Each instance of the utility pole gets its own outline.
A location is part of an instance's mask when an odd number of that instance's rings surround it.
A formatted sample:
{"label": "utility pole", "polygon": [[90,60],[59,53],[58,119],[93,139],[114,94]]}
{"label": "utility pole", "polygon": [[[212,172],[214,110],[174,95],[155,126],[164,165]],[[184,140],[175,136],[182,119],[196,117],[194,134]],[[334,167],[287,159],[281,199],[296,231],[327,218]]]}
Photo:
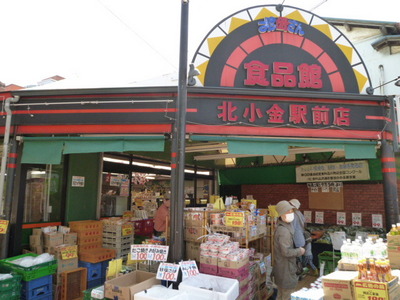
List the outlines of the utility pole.
{"label": "utility pole", "polygon": [[189,0],[182,0],[181,7],[180,49],[179,64],[178,94],[176,106],[177,108],[176,119],[173,126],[172,146],[171,155],[171,183],[170,236],[170,257],[172,262],[178,262],[184,259],[184,215],[185,193],[184,189],[185,187],[185,147],[186,125],[187,95],[187,72],[188,38],[188,12]]}

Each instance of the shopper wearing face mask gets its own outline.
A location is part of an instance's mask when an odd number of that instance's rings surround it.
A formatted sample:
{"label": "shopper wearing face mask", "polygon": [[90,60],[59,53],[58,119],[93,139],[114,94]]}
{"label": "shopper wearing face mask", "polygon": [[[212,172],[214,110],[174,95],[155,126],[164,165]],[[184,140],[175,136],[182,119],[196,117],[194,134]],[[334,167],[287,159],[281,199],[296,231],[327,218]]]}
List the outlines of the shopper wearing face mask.
{"label": "shopper wearing face mask", "polygon": [[300,257],[305,253],[305,249],[302,247],[295,247],[294,242],[294,229],[292,225],[294,218],[294,213],[292,205],[287,200],[282,200],[275,206],[279,217],[274,234],[274,251],[273,255],[274,257],[273,272],[272,272],[278,291],[277,300],[290,300],[292,294],[295,290],[298,281],[298,277],[296,274],[296,257]]}

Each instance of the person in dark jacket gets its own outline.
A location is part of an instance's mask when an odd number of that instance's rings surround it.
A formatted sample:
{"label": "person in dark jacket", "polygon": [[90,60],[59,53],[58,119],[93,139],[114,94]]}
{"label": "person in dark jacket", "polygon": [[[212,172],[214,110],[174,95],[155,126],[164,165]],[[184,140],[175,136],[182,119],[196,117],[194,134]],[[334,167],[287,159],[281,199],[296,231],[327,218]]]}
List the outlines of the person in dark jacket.
{"label": "person in dark jacket", "polygon": [[279,217],[274,234],[274,250],[273,254],[274,258],[273,271],[272,273],[278,290],[277,300],[290,300],[292,294],[295,290],[298,281],[296,262],[296,258],[301,256],[305,253],[305,249],[302,247],[295,247],[294,242],[294,230],[292,224],[294,217],[293,206],[287,201],[282,199],[275,207]]}
{"label": "person in dark jacket", "polygon": [[319,273],[316,267],[313,262],[312,246],[311,241],[311,234],[309,240],[306,240],[304,235],[305,229],[306,224],[304,215],[300,210],[300,201],[296,199],[292,199],[288,202],[294,207],[294,214],[295,218],[292,224],[294,228],[294,243],[296,247],[305,247],[305,253],[302,257],[302,262],[304,267],[310,266],[313,274],[316,275]]}

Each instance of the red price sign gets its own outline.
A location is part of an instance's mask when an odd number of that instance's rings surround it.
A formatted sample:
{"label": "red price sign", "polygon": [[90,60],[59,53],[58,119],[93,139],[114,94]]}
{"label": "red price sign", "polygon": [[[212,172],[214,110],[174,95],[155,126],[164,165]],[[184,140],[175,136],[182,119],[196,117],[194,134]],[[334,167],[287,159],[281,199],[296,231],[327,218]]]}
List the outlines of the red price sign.
{"label": "red price sign", "polygon": [[156,279],[170,281],[177,281],[179,269],[179,265],[178,264],[166,263],[161,263],[159,266],[156,277]]}
{"label": "red price sign", "polygon": [[226,226],[239,227],[244,227],[244,219],[245,217],[244,212],[226,212],[225,215],[225,222]]}
{"label": "red price sign", "polygon": [[68,246],[61,249],[61,255],[62,259],[70,259],[78,257],[77,252],[77,245],[72,245],[74,246]]}
{"label": "red price sign", "polygon": [[7,232],[9,221],[7,220],[0,220],[0,234],[6,234]]}

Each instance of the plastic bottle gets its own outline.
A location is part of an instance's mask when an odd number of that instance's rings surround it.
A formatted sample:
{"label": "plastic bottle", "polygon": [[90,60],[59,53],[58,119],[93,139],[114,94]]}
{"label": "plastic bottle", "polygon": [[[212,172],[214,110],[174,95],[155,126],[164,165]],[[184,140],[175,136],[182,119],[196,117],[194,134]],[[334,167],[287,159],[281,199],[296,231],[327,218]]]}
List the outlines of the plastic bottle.
{"label": "plastic bottle", "polygon": [[386,259],[387,257],[387,245],[384,243],[382,238],[379,238],[373,246],[373,250],[374,258],[377,259]]}
{"label": "plastic bottle", "polygon": [[361,242],[359,241],[355,241],[353,248],[354,254],[352,263],[355,264],[357,264],[360,259],[362,259],[362,249]]}
{"label": "plastic bottle", "polygon": [[365,258],[371,258],[373,257],[372,252],[372,245],[373,247],[372,241],[369,237],[363,245],[362,248],[362,257]]}
{"label": "plastic bottle", "polygon": [[396,224],[392,224],[392,227],[390,231],[390,235],[398,235],[399,232],[397,228]]}
{"label": "plastic bottle", "polygon": [[350,263],[350,258],[349,247],[351,243],[350,239],[348,239],[344,241],[340,249],[341,253],[341,259],[343,263]]}

